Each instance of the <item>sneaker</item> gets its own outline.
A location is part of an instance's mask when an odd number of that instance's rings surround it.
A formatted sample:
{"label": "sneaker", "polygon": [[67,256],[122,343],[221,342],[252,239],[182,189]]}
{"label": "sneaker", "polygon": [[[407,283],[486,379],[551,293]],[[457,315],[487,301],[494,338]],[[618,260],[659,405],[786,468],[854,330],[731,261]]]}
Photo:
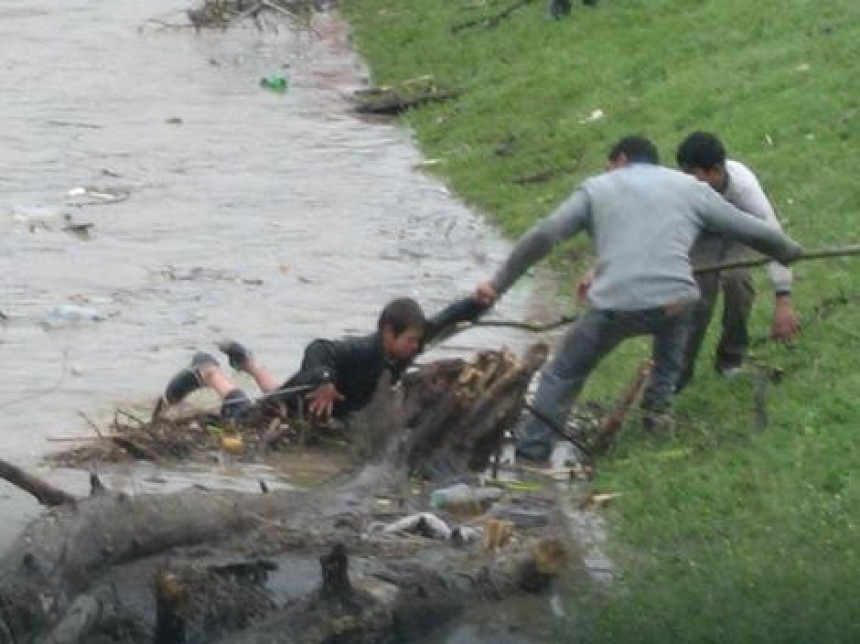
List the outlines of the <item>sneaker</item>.
{"label": "sneaker", "polygon": [[218,366],[218,361],[210,354],[203,352],[198,352],[192,358],[190,366],[183,369],[178,373],[168,382],[163,395],[163,399],[167,405],[173,405],[179,403],[192,393],[203,386],[199,371],[201,367],[211,365]]}
{"label": "sneaker", "polygon": [[252,354],[248,349],[238,342],[230,340],[218,343],[218,349],[227,355],[230,366],[236,370],[243,371],[250,360]]}
{"label": "sneaker", "polygon": [[717,356],[715,367],[717,373],[724,377],[730,378],[735,376],[742,372],[744,368],[744,356],[725,354]]}

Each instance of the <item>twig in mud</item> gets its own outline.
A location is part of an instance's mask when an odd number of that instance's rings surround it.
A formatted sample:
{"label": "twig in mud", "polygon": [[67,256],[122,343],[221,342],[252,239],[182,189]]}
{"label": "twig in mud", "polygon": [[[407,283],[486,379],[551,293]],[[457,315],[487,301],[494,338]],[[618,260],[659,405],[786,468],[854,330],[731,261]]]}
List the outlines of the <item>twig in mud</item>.
{"label": "twig in mud", "polygon": [[525,330],[537,333],[549,331],[574,322],[579,318],[579,314],[564,316],[556,321],[544,324],[538,324],[514,321],[496,320],[482,320],[475,323],[471,326],[494,327],[507,327]]}
{"label": "twig in mud", "polygon": [[582,452],[586,457],[592,457],[592,450],[581,441],[572,436],[554,420],[527,402],[522,406],[559,436],[571,443]]}
{"label": "twig in mud", "polygon": [[479,26],[488,29],[496,28],[501,22],[519,9],[535,1],[533,0],[519,0],[510,5],[498,13],[469,20],[452,26],[451,33],[455,34],[466,29]]}
{"label": "twig in mud", "polygon": [[159,455],[149,449],[142,446],[126,438],[118,436],[114,436],[110,438],[116,445],[124,450],[133,457],[139,460],[146,460],[154,462],[158,462],[160,460]]}
{"label": "twig in mud", "polygon": [[279,12],[291,18],[291,19],[295,17],[292,13],[283,7],[268,0],[261,0],[259,4],[268,8],[274,11]]}
{"label": "twig in mud", "polygon": [[753,375],[753,412],[754,424],[757,429],[762,430],[768,426],[767,397],[767,392],[768,386],[772,379],[768,370],[761,368],[757,368]]}
{"label": "twig in mud", "polygon": [[601,421],[595,447],[595,451],[602,452],[608,448],[613,438],[621,428],[625,419],[633,404],[640,395],[653,368],[654,364],[650,359],[641,364],[634,378],[618,399],[612,412]]}
{"label": "twig in mud", "polygon": [[100,430],[95,422],[87,416],[87,414],[79,410],[78,413],[84,420],[94,431],[99,439],[103,439],[104,436]]}
{"label": "twig in mud", "polygon": [[130,420],[136,423],[140,427],[145,427],[146,423],[129,412],[121,409],[117,409],[115,413],[116,416],[121,416]]}

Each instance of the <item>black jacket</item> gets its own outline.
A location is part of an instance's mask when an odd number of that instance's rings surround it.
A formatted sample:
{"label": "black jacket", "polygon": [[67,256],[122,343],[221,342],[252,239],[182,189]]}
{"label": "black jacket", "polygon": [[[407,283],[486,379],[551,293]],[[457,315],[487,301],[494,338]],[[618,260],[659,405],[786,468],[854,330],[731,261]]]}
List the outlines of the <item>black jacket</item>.
{"label": "black jacket", "polygon": [[[392,381],[396,382],[412,361],[392,362],[385,356],[379,331],[365,336],[334,341],[322,339],[315,340],[306,347],[300,370],[284,384],[284,388],[308,384],[334,383],[344,399],[335,404],[333,415],[339,419],[365,406],[372,397],[382,372],[387,369],[392,373]],[[441,340],[455,330],[457,325],[466,322],[473,322],[487,309],[469,296],[453,303],[428,320],[420,352],[435,340]]]}

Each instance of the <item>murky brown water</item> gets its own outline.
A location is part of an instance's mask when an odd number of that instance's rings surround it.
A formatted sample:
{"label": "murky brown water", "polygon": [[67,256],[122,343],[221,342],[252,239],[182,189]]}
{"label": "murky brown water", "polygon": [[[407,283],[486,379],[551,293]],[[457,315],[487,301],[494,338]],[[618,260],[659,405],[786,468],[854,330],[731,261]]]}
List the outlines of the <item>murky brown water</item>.
{"label": "murky brown water", "polygon": [[[441,184],[413,169],[421,161],[404,128],[363,122],[350,115],[344,96],[365,82],[365,72],[348,48],[344,26],[328,16],[319,20],[314,34],[244,28],[196,34],[188,29],[167,29],[149,19],[181,23],[187,0],[117,0],[108,4],[79,0],[4,0],[0,6],[0,34],[4,87],[0,100],[3,169],[0,173],[0,309],[9,319],[0,329],[0,439],[5,457],[78,494],[86,491],[84,473],[49,469],[39,464],[45,453],[68,445],[50,439],[92,433],[80,412],[103,424],[117,407],[148,411],[167,379],[198,348],[214,349],[214,342],[227,336],[241,338],[274,370],[288,376],[297,365],[304,345],[313,338],[372,329],[379,308],[394,295],[413,294],[431,312],[490,272],[508,247],[491,228],[448,194]],[[177,471],[127,466],[106,472],[108,484],[132,490],[171,490],[194,483],[255,489],[259,478],[290,480],[288,473],[223,464]],[[39,510],[31,499],[0,480],[0,546]],[[451,342],[459,351],[504,343],[520,348],[527,337],[478,328]],[[73,323],[61,316],[49,330],[43,322],[64,304],[92,308],[106,319]],[[289,92],[277,95],[259,87],[259,79],[274,72],[289,76]],[[518,319],[529,306],[525,289],[502,303],[501,314]],[[70,221],[94,224],[89,241],[62,230]],[[110,193],[121,199],[103,204]]]}

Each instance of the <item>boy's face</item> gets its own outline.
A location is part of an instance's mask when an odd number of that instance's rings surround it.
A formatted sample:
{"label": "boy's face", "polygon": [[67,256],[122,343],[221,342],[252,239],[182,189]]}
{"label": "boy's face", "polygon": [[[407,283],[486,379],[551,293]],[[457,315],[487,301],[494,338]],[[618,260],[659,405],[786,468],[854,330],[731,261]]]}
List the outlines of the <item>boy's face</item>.
{"label": "boy's face", "polygon": [[382,332],[383,348],[388,357],[396,361],[406,361],[411,359],[416,355],[420,348],[424,333],[422,328],[408,328],[396,336],[390,326],[384,326]]}
{"label": "boy's face", "polygon": [[687,167],[683,168],[684,172],[693,176],[699,180],[707,183],[716,191],[721,193],[725,190],[726,184],[726,173],[723,167],[715,166],[707,169],[699,167]]}

